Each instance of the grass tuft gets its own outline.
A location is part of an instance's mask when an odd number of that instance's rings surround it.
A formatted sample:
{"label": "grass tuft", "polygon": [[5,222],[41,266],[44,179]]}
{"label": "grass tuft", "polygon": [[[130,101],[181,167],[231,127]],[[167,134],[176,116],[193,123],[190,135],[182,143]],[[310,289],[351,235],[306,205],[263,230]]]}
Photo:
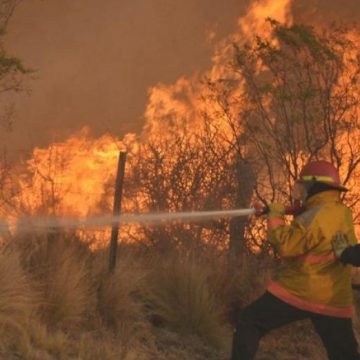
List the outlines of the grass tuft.
{"label": "grass tuft", "polygon": [[210,270],[205,263],[202,263],[194,258],[174,256],[158,263],[151,272],[144,288],[144,296],[149,309],[150,314],[154,322],[181,333],[197,335],[204,340],[217,347],[222,346],[224,339],[225,329],[223,317],[224,309],[218,300],[218,295],[213,287],[210,286],[209,279]]}
{"label": "grass tuft", "polygon": [[0,341],[1,348],[15,345],[15,347],[29,348],[29,340],[27,330],[27,325],[36,308],[36,295],[30,284],[29,279],[21,267],[18,254],[14,250],[2,248],[0,250]]}

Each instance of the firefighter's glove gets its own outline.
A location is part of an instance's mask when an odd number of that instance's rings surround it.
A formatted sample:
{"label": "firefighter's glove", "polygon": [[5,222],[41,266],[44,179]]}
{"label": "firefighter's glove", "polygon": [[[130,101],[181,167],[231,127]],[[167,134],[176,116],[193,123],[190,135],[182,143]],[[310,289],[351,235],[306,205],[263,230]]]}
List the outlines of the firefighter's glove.
{"label": "firefighter's glove", "polygon": [[269,205],[268,206],[269,210],[268,214],[268,218],[283,218],[283,217],[285,214],[285,206],[282,204],[278,203],[274,203]]}
{"label": "firefighter's glove", "polygon": [[332,239],[332,244],[333,250],[337,258],[339,259],[344,250],[349,246],[347,235],[341,232],[337,232]]}
{"label": "firefighter's glove", "polygon": [[255,202],[254,204],[255,212],[255,216],[260,217],[264,215],[267,215],[269,211],[269,209],[267,205],[264,206],[263,204],[259,202]]}
{"label": "firefighter's glove", "polygon": [[269,210],[268,217],[268,222],[267,222],[269,230],[274,229],[275,229],[280,226],[284,225],[284,223],[285,223],[283,218],[285,214],[285,208],[283,204],[278,203],[275,203],[268,205]]}

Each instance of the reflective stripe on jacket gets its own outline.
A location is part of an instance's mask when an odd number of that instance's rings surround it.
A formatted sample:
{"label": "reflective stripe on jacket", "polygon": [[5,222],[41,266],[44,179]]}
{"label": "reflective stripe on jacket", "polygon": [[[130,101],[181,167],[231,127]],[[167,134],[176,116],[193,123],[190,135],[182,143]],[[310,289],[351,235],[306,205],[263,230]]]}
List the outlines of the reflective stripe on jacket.
{"label": "reflective stripe on jacket", "polygon": [[319,193],[311,197],[306,204],[306,211],[299,216],[289,225],[284,225],[269,230],[269,239],[283,260],[283,266],[279,270],[275,279],[268,288],[269,292],[286,302],[298,308],[305,310],[330,316],[345,317],[351,317],[353,314],[351,282],[351,267],[343,264],[337,260],[332,250],[331,240],[338,230],[346,234],[351,245],[356,243],[351,212],[339,199],[339,191],[332,190]]}

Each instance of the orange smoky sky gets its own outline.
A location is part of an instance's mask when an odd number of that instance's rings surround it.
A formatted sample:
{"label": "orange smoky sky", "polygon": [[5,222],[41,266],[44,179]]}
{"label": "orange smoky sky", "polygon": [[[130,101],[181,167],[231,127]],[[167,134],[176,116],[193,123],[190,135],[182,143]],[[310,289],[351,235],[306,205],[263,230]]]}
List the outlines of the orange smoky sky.
{"label": "orange smoky sky", "polygon": [[[159,83],[172,84],[180,77],[203,71],[210,66],[214,44],[237,29],[237,19],[246,12],[251,0],[96,0],[25,0],[17,8],[10,23],[5,41],[5,47],[9,54],[17,56],[35,72],[25,85],[32,92],[13,96],[15,107],[13,131],[6,136],[5,145],[14,153],[29,150],[35,146],[44,146],[55,140],[61,140],[87,124],[96,136],[108,132],[120,137],[128,132],[139,132],[144,124],[143,114],[145,110],[149,88]],[[291,13],[295,21],[317,25],[335,21],[347,24],[354,21],[360,16],[360,0],[297,0],[292,3]]]}
{"label": "orange smoky sky", "polygon": [[55,139],[62,139],[85,125],[89,126],[96,135],[107,132],[121,136],[125,133],[139,131],[143,123],[142,115],[146,106],[148,88],[160,82],[172,83],[179,77],[203,70],[210,65],[213,44],[236,28],[237,20],[246,7],[248,1],[230,0],[106,0],[26,0],[17,8],[9,26],[5,45],[8,52],[19,57],[29,67],[36,70],[32,80],[25,82],[31,91],[30,95],[18,95],[14,98],[16,109],[13,132],[7,136],[11,148],[19,149],[45,145]]}

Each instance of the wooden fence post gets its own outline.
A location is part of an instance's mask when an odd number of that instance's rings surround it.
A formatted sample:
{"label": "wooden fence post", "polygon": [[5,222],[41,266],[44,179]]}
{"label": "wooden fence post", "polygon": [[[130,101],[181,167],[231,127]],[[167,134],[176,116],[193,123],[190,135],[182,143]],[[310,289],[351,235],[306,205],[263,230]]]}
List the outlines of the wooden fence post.
{"label": "wooden fence post", "polygon": [[[119,216],[121,212],[121,206],[123,185],[125,169],[126,157],[126,152],[120,152],[119,156],[117,172],[115,188],[114,204],[113,209],[113,216]],[[112,227],[110,246],[109,257],[109,271],[112,272],[114,271],[116,265],[117,251],[118,239],[119,227],[119,223],[115,223]]]}

